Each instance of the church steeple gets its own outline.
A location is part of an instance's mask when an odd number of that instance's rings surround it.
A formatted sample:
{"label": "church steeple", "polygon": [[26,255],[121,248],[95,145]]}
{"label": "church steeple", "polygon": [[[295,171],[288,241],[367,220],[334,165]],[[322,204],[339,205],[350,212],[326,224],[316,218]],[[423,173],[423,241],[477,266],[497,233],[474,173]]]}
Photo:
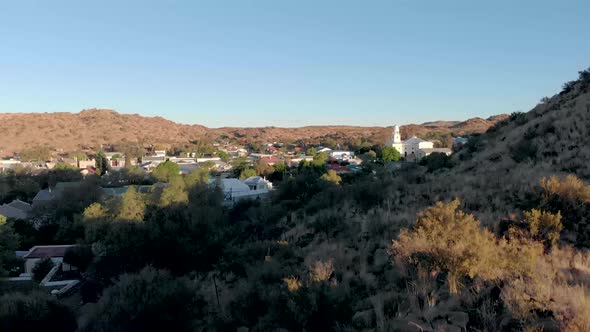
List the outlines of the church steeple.
{"label": "church steeple", "polygon": [[401,143],[401,139],[400,130],[399,126],[395,125],[393,128],[393,132],[392,143]]}

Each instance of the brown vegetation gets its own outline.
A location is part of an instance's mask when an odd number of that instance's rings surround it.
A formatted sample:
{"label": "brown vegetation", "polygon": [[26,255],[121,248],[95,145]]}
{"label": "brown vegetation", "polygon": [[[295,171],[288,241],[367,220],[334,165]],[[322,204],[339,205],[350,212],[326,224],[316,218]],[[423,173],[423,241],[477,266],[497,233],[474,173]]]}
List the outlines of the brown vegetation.
{"label": "brown vegetation", "polygon": [[[374,144],[382,144],[391,133],[389,129],[380,127],[336,126],[312,126],[297,128],[278,128],[274,127],[254,128],[207,128],[203,126],[178,124],[160,117],[147,117],[135,114],[121,114],[111,110],[91,109],[75,113],[8,113],[0,114],[0,155],[6,156],[13,153],[46,147],[54,150],[66,152],[76,151],[86,147],[96,149],[103,145],[135,143],[146,145],[183,143],[202,138],[213,140],[223,137],[253,144],[268,141],[296,142],[303,141],[308,144],[320,144],[328,142],[355,142],[360,146],[361,141],[368,141]],[[435,124],[402,126],[402,132],[405,136],[424,135],[433,132],[462,134],[483,132],[500,120],[472,119],[464,122],[440,122]]]}

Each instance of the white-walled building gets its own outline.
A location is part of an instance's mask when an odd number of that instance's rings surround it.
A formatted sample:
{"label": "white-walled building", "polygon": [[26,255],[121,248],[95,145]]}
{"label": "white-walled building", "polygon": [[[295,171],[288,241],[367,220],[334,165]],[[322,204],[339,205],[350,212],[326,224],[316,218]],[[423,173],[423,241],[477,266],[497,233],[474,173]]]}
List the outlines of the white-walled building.
{"label": "white-walled building", "polygon": [[348,160],[356,158],[354,152],[348,151],[331,151],[328,155],[338,160]]}
{"label": "white-walled building", "polygon": [[32,273],[33,269],[38,262],[45,258],[50,258],[53,263],[56,264],[62,263],[62,269],[65,271],[76,269],[63,262],[63,258],[66,252],[70,248],[75,247],[75,245],[48,245],[46,246],[36,246],[30,249],[28,253],[22,257],[25,262],[25,266],[24,273],[28,274]]}
{"label": "white-walled building", "polygon": [[[220,186],[223,192],[224,196],[224,204],[234,204],[240,200],[249,199],[255,200],[265,198],[269,193],[269,189],[265,188],[258,189],[254,189],[244,182],[234,178],[228,178],[224,179],[212,179],[208,182],[212,186]],[[253,187],[257,188],[258,186]]]}
{"label": "white-walled building", "polygon": [[429,141],[424,140],[416,137],[415,136],[404,141],[401,140],[400,128],[396,125],[393,130],[393,134],[389,145],[396,149],[400,154],[403,158],[410,159],[420,159],[423,154],[420,150],[427,149],[434,149],[434,143]]}

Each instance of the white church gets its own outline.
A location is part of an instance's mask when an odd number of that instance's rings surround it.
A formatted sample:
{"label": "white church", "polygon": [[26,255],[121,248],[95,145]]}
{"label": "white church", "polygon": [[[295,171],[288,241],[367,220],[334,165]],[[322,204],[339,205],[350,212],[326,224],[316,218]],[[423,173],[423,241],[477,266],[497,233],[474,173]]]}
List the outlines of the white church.
{"label": "white church", "polygon": [[418,160],[433,153],[442,153],[449,155],[453,152],[449,149],[445,148],[434,148],[434,144],[433,142],[421,139],[415,136],[404,141],[401,140],[400,128],[397,125],[393,127],[393,135],[388,145],[391,146],[397,150],[403,158],[409,161],[413,161]]}

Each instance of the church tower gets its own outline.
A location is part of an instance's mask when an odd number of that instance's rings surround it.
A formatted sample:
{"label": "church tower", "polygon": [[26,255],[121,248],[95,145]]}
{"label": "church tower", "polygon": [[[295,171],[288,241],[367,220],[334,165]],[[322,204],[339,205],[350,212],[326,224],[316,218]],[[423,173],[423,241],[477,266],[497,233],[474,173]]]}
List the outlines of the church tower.
{"label": "church tower", "polygon": [[401,143],[401,139],[400,130],[399,126],[395,125],[393,128],[393,132],[392,143]]}

